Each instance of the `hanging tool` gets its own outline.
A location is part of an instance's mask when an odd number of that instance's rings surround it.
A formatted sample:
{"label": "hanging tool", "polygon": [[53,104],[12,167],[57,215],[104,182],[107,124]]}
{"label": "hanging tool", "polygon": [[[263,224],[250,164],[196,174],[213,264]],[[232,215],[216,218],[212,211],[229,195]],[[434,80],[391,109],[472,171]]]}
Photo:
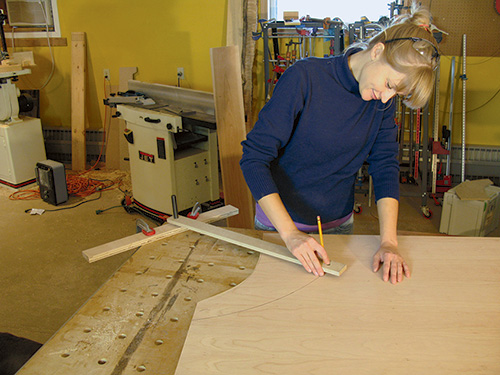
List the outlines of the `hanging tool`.
{"label": "hanging tool", "polygon": [[[326,33],[326,35],[333,36],[334,36],[334,31],[331,27],[330,23],[332,18],[328,17],[323,20],[323,25],[324,33]],[[330,56],[333,56],[334,54],[334,38],[327,38],[329,39],[330,49]]]}
{"label": "hanging tool", "polygon": [[281,75],[285,70],[281,65],[282,61],[286,60],[282,57],[278,55],[278,59],[276,64],[274,65],[272,70],[273,74],[272,78],[269,78],[267,82],[269,83],[269,89],[268,94],[266,98],[267,102],[269,100],[276,84]]}
{"label": "hanging tool", "polygon": [[[435,203],[436,201],[435,193],[443,193],[447,191],[451,188],[451,136],[453,129],[453,107],[455,87],[455,59],[454,55],[451,59],[450,74],[450,112],[448,122],[448,128],[443,124],[441,137],[442,145],[436,138],[432,143],[432,156],[436,158],[435,164],[433,172],[433,176],[435,176],[432,195]],[[442,163],[439,164],[439,170],[437,169],[438,159],[438,155],[446,155],[446,169],[444,173],[441,173],[442,167]]]}
{"label": "hanging tool", "polygon": [[285,57],[285,69],[288,68],[289,65],[291,65],[290,63],[290,59],[291,55],[290,52],[290,48],[292,41],[291,39],[289,44],[288,42],[286,45],[287,49]]}
{"label": "hanging tool", "polygon": [[142,219],[137,219],[136,221],[136,225],[137,233],[139,233],[141,232],[147,236],[151,236],[155,234],[155,229],[149,227],[149,225]]}
{"label": "hanging tool", "polygon": [[448,134],[447,141],[447,145],[448,155],[446,165],[446,175],[449,176],[451,175],[451,159],[452,141],[451,137],[453,120],[453,115],[454,93],[455,67],[455,58],[453,55],[452,59],[451,64],[450,70],[451,68],[450,79],[450,102],[449,119]]}
{"label": "hanging tool", "polygon": [[415,156],[414,179],[417,180],[418,178],[418,170],[419,164],[418,166],[419,161],[420,149],[420,128],[421,112],[420,108],[418,108],[416,114],[416,145]]}
{"label": "hanging tool", "polygon": [[466,136],[465,138],[466,132],[466,82],[467,78],[466,73],[466,34],[463,34],[463,53],[462,70],[462,74],[459,79],[462,79],[462,95],[463,93],[462,102],[462,142],[461,147],[462,145],[461,166],[461,182],[465,182],[465,142]]}
{"label": "hanging tool", "polygon": [[439,124],[439,97],[440,75],[440,61],[438,61],[436,72],[435,80],[434,93],[434,111],[433,126],[432,147],[431,170],[432,174],[431,193],[433,196],[436,192],[437,168],[437,162],[438,160],[437,153],[434,152],[434,146],[437,142],[439,144],[438,140]]}
{"label": "hanging tool", "polygon": [[413,176],[413,170],[414,164],[413,166],[414,160],[413,162],[414,154],[414,110],[410,108],[409,115],[409,141],[408,164],[409,168],[408,175],[408,183],[410,184],[414,184],[415,180]]}

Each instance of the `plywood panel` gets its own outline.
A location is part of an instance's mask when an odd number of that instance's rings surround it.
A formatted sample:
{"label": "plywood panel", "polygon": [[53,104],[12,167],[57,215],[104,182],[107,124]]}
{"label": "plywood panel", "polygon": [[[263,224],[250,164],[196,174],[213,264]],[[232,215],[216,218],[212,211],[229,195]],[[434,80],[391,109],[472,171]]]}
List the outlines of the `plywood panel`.
{"label": "plywood panel", "polygon": [[420,2],[429,9],[433,16],[433,23],[439,28],[449,33],[440,44],[440,48],[443,54],[459,56],[462,55],[462,35],[467,33],[467,56],[500,56],[500,15],[495,11],[494,0],[424,0]]}
{"label": "plywood panel", "polygon": [[242,374],[340,374],[344,375],[385,374],[471,374],[496,375],[500,373],[500,272],[500,238],[404,237],[400,237],[400,248],[414,274],[398,286],[381,281],[381,272],[374,274],[371,270],[371,259],[379,244],[379,236],[325,236],[326,247],[331,256],[348,265],[347,271],[339,278],[326,277],[316,278],[305,272],[300,267],[262,255],[254,272],[246,281],[228,292],[198,303],[175,375]]}

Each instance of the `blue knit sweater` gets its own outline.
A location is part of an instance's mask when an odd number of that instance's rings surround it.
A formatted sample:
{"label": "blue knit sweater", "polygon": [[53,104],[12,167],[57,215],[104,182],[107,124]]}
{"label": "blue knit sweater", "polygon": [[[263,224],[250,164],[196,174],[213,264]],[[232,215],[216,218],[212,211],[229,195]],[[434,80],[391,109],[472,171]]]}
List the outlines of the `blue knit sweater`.
{"label": "blue knit sweater", "polygon": [[272,193],[279,193],[288,212],[294,221],[302,224],[315,225],[318,214],[326,222],[342,218],[352,212],[354,201],[354,189],[357,172],[366,160],[369,164],[369,172],[372,177],[376,199],[387,197],[399,199],[399,175],[397,129],[394,119],[395,106],[393,102],[384,104],[380,101],[364,101],[361,97],[358,84],[349,68],[347,56],[358,51],[350,50],[344,55],[325,58],[308,58],[297,62],[286,70],[277,83],[272,97],[259,114],[259,118],[246,140],[242,142],[243,154],[240,164],[246,181],[256,201]]}

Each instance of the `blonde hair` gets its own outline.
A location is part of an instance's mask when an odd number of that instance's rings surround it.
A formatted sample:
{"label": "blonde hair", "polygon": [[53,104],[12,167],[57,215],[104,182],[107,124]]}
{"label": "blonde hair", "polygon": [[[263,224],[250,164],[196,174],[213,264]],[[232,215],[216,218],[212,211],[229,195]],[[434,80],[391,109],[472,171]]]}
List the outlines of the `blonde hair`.
{"label": "blonde hair", "polygon": [[[413,3],[409,14],[402,15],[392,21],[389,27],[373,37],[361,47],[369,50],[379,43],[383,43],[385,47],[383,57],[392,68],[406,76],[396,89],[399,93],[403,91],[406,95],[404,102],[408,107],[416,109],[424,106],[428,101],[433,91],[435,76],[435,70],[438,63],[436,54],[437,44],[430,30],[431,16],[428,10]],[[418,42],[418,50],[414,47]]]}

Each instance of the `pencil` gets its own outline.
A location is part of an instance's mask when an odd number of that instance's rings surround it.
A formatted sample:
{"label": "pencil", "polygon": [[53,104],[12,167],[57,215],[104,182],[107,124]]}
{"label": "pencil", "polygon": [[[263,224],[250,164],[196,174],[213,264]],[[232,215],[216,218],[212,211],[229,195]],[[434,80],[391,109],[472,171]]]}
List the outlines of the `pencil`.
{"label": "pencil", "polygon": [[323,235],[322,230],[321,220],[320,216],[317,216],[318,232],[319,230],[320,242],[321,246],[324,247]]}

